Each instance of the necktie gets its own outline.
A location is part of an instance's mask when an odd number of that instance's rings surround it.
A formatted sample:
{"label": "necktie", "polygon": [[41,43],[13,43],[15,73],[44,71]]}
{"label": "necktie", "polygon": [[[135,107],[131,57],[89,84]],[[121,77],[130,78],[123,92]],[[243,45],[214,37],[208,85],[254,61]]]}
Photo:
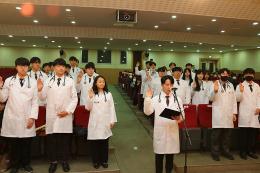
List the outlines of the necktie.
{"label": "necktie", "polygon": [[253,92],[253,89],[251,84],[248,86],[250,87],[250,91]]}
{"label": "necktie", "polygon": [[59,87],[61,79],[62,78],[58,78],[57,80],[57,84]]}
{"label": "necktie", "polygon": [[37,81],[38,75],[37,77],[37,73],[35,73],[35,78]]}
{"label": "necktie", "polygon": [[165,96],[166,98],[166,103],[168,107],[169,105],[169,96]]}
{"label": "necktie", "polygon": [[22,88],[24,84],[24,79],[20,79],[20,84]]}
{"label": "necktie", "polygon": [[178,80],[176,80],[178,85],[180,85],[180,81]]}
{"label": "necktie", "polygon": [[91,83],[91,78],[89,78],[89,83]]}
{"label": "necktie", "polygon": [[73,74],[74,72],[74,68],[72,68]]}
{"label": "necktie", "polygon": [[224,82],[223,87],[226,92],[226,84]]}

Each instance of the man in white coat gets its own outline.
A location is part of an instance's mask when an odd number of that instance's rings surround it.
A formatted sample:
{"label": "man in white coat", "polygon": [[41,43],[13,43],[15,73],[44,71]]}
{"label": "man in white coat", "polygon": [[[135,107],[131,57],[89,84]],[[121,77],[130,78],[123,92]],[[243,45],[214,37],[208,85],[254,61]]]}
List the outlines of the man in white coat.
{"label": "man in white coat", "polygon": [[0,102],[7,102],[4,113],[1,132],[1,136],[6,137],[10,141],[11,151],[11,173],[17,173],[19,170],[19,168],[23,168],[27,172],[32,172],[33,170],[30,165],[31,157],[31,145],[32,137],[36,137],[35,125],[35,121],[38,117],[38,106],[37,85],[36,81],[31,79],[27,74],[28,69],[29,65],[29,60],[23,57],[16,59],[15,63],[16,69],[18,73],[14,76],[7,78],[3,87],[3,81],[1,76],[0,79]]}
{"label": "man in white coat", "polygon": [[174,154],[180,153],[179,130],[178,124],[184,119],[180,116],[174,120],[167,119],[160,116],[163,110],[166,108],[178,111],[184,113],[183,109],[183,105],[181,99],[177,96],[181,109],[179,109],[178,104],[176,100],[172,91],[174,80],[172,76],[166,75],[161,80],[162,90],[160,94],[152,98],[154,92],[150,89],[148,89],[146,95],[144,103],[144,113],[147,115],[151,115],[154,111],[155,115],[154,130],[153,143],[155,155],[156,173],[163,173],[163,161],[164,155],[166,158],[166,163],[165,167],[166,169],[166,173],[171,173],[173,169],[173,160]]}
{"label": "man in white coat", "polygon": [[260,109],[260,88],[258,84],[253,81],[255,73],[254,69],[250,68],[246,68],[243,73],[245,81],[244,82],[239,84],[236,89],[236,93],[237,101],[240,102],[239,107],[239,122],[238,126],[240,127],[240,156],[241,158],[246,160],[248,156],[252,158],[257,159],[258,157],[255,150],[256,148],[256,144],[257,134],[260,127],[259,117]]}
{"label": "man in white coat", "polygon": [[224,149],[222,152],[223,156],[231,160],[234,160],[234,158],[230,152],[230,143],[232,128],[234,128],[234,121],[236,121],[237,108],[237,104],[236,97],[233,85],[228,81],[228,79],[230,72],[227,68],[219,69],[220,80],[216,80],[210,89],[210,99],[212,102],[212,123],[211,146],[211,153],[213,160],[218,161],[220,160],[220,148]]}
{"label": "man in white coat", "polygon": [[64,172],[68,172],[70,169],[68,162],[69,152],[69,147],[70,139],[73,129],[73,118],[72,114],[76,108],[78,99],[74,81],[69,77],[65,75],[65,70],[66,63],[64,59],[59,58],[54,61],[54,67],[55,75],[47,80],[43,86],[42,80],[38,80],[38,93],[40,99],[47,99],[46,116],[46,128],[48,151],[50,157],[51,163],[49,169],[49,173],[54,173],[57,168],[57,162],[60,161]]}
{"label": "man in white coat", "polygon": [[182,71],[181,67],[176,67],[172,69],[173,79],[174,77],[174,84],[175,82],[174,88],[178,89],[176,91],[178,97],[180,97],[184,105],[185,104],[190,104],[191,102],[191,90],[187,82],[182,79],[181,80]]}
{"label": "man in white coat", "polygon": [[81,71],[82,73],[82,71],[78,66],[77,68],[78,60],[76,57],[72,56],[69,58],[69,62],[71,66],[70,74],[72,77],[76,85],[77,80],[77,76],[78,76]]}
{"label": "man in white coat", "polygon": [[138,61],[135,68],[135,75],[137,75],[141,76],[141,81],[142,79],[141,86],[141,90],[140,92],[143,96],[144,92],[144,91],[146,83],[146,77],[149,71],[150,67],[150,61],[148,61],[144,64],[146,64],[146,68],[142,70],[139,70],[138,68],[140,64]]}
{"label": "man in white coat", "polygon": [[78,78],[77,76],[77,81],[76,88],[78,93],[80,93],[80,105],[86,105],[86,102],[88,91],[92,88],[95,77],[99,76],[97,75],[99,74],[95,73],[95,64],[92,62],[90,62],[85,65],[85,74],[82,73],[84,72],[79,73]]}

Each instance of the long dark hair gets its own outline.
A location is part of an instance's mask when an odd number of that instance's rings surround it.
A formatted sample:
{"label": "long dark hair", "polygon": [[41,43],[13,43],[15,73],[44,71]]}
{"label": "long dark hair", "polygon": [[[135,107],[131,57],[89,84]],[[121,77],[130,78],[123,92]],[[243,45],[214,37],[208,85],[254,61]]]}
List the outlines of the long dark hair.
{"label": "long dark hair", "polygon": [[[201,87],[199,83],[197,75],[202,73],[204,72],[200,69],[199,68],[196,72],[195,76],[195,80],[196,86],[195,91],[200,91],[201,89]],[[204,74],[203,73],[203,75],[204,75]]]}
{"label": "long dark hair", "polygon": [[93,84],[93,88],[92,86],[93,92],[97,95],[98,94],[97,81],[100,77],[101,78],[104,79],[105,83],[105,85],[103,89],[104,92],[107,93],[108,93],[108,89],[106,80],[103,76],[99,75],[100,76],[95,77]]}
{"label": "long dark hair", "polygon": [[185,75],[186,71],[189,71],[190,75],[189,76],[189,87],[193,81],[191,71],[189,68],[185,68],[183,72],[183,77],[182,78],[184,81],[186,76]]}

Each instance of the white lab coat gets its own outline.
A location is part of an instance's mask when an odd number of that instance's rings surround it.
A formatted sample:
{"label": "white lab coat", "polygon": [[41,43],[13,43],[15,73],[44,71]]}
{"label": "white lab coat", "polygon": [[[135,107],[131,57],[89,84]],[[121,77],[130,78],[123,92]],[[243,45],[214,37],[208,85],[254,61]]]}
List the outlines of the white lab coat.
{"label": "white lab coat", "polygon": [[151,79],[148,79],[146,74],[145,76],[144,83],[145,81],[143,92],[144,92],[143,97],[144,99],[145,97],[145,93],[147,92],[148,88],[152,88],[151,89],[153,88],[152,85],[153,82],[152,81],[159,77],[158,72],[154,71],[156,70],[152,71],[151,70],[150,68],[149,73],[150,77],[151,75]]}
{"label": "white lab coat", "polygon": [[141,81],[142,79],[141,84],[141,89],[140,93],[142,94],[146,94],[144,92],[144,90],[146,86],[146,71],[149,69],[141,70],[139,71],[138,67],[135,67],[135,74],[141,76]]}
{"label": "white lab coat", "polygon": [[[74,111],[77,105],[78,100],[74,80],[69,77],[65,76],[61,77],[60,86],[57,85],[57,81],[58,77],[56,75],[51,78],[48,79],[45,83],[43,88],[41,92],[39,92],[39,98],[42,99],[46,99],[47,101],[46,112],[46,134],[61,133],[72,133],[73,127],[73,118],[72,114]],[[62,111],[66,111],[70,114],[62,118],[58,117],[57,113],[62,112]]]}
{"label": "white lab coat", "polygon": [[75,68],[71,67],[70,73],[69,73],[72,77],[76,85],[77,79],[78,74],[83,70],[78,67],[73,67]]}
{"label": "white lab coat", "polygon": [[[178,124],[176,120],[170,120],[159,116],[165,108],[169,108],[170,109],[179,111],[177,102],[176,102],[172,93],[169,96],[169,106],[167,106],[165,96],[167,95],[163,92],[160,92],[162,93],[152,98],[146,97],[144,103],[144,112],[146,115],[150,115],[154,112],[155,113],[154,122],[154,128],[153,141],[154,153],[159,154],[175,154],[180,152],[179,131],[179,129]],[[181,108],[181,113],[182,111],[184,116],[183,108],[183,105],[181,100],[178,96],[178,100]]]}
{"label": "white lab coat", "polygon": [[209,104],[210,93],[209,89],[204,81],[203,80],[200,88],[200,91],[195,91],[192,87],[195,82],[194,81],[191,85],[192,90],[191,88],[192,104],[196,105],[201,104]]}
{"label": "white lab coat", "polygon": [[88,127],[88,135],[87,139],[90,140],[95,140],[106,139],[113,135],[110,126],[110,124],[117,122],[117,119],[112,95],[109,91],[108,93],[102,93],[96,94],[91,100],[88,95],[87,98],[87,103],[85,106],[86,109],[90,111],[90,115]]}
{"label": "white lab coat", "polygon": [[253,92],[251,92],[249,85],[250,84],[246,81],[245,80],[242,84],[244,87],[244,92],[242,93],[241,94],[239,84],[236,88],[236,97],[238,102],[240,102],[239,107],[239,114],[238,125],[239,127],[243,127],[260,128],[260,125],[258,119],[258,115],[255,115],[255,112],[257,108],[260,109],[260,88],[258,84],[254,82],[252,84]]}
{"label": "white lab coat", "polygon": [[[44,84],[45,82],[48,78],[48,77],[43,71],[39,71],[35,72],[32,70],[31,70],[27,73],[31,78],[32,80],[36,80],[37,83],[36,77],[35,79],[35,74],[37,75],[37,79],[41,79]],[[38,102],[39,106],[45,106],[46,104],[46,100],[42,100],[38,99]]]}
{"label": "white lab coat", "polygon": [[[94,80],[98,75],[97,73],[94,73],[90,78],[86,73],[82,76],[82,79],[79,84],[78,82],[76,85],[77,93],[80,93],[80,105],[86,105],[86,102],[88,91],[92,88]],[[91,80],[89,83],[89,77]]]}
{"label": "white lab coat", "polygon": [[181,79],[179,81],[180,85],[179,86],[176,79],[174,79],[174,88],[177,88],[176,93],[179,98],[180,96],[181,101],[182,99],[183,104],[190,104],[191,102],[191,91],[190,87],[187,82]]}
{"label": "white lab coat", "polygon": [[24,83],[23,87],[21,87],[20,82],[18,75],[11,77],[7,78],[3,87],[3,89],[0,89],[0,102],[5,102],[7,99],[7,105],[6,103],[3,119],[1,132],[1,136],[8,137],[24,138],[28,137],[32,137],[36,136],[35,127],[35,123],[31,129],[27,129],[27,122],[29,118],[38,119],[38,108],[37,83],[27,76]]}
{"label": "white lab coat", "polygon": [[228,82],[227,83],[226,92],[218,80],[219,89],[217,93],[214,92],[214,85],[211,86],[210,93],[210,99],[213,103],[212,104],[212,128],[234,128],[233,117],[234,114],[237,114],[237,104],[236,97],[233,85],[232,83]]}

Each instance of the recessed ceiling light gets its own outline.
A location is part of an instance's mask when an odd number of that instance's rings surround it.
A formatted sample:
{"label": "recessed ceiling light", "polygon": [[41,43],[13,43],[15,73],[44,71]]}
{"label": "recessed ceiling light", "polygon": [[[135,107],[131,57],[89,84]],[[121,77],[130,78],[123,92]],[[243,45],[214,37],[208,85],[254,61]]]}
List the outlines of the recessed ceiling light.
{"label": "recessed ceiling light", "polygon": [[76,21],[71,21],[71,24],[76,24]]}
{"label": "recessed ceiling light", "polygon": [[78,37],[74,37],[74,39],[78,39]]}
{"label": "recessed ceiling light", "polygon": [[252,25],[255,26],[259,24],[258,22],[253,22]]}
{"label": "recessed ceiling light", "polygon": [[189,31],[191,30],[191,27],[187,27],[186,30]]}
{"label": "recessed ceiling light", "polygon": [[229,45],[233,48],[234,46],[234,44]]}
{"label": "recessed ceiling light", "polygon": [[2,43],[0,45],[3,46],[6,44]]}
{"label": "recessed ceiling light", "polygon": [[172,15],[171,17],[172,19],[176,19],[178,17],[176,15]]}
{"label": "recessed ceiling light", "polygon": [[199,45],[202,45],[204,43],[200,42],[199,41]]}
{"label": "recessed ceiling light", "polygon": [[171,41],[169,42],[172,44],[175,42]]}
{"label": "recessed ceiling light", "polygon": [[256,34],[259,36],[260,36],[260,33]]}
{"label": "recessed ceiling light", "polygon": [[187,48],[186,44],[184,47],[185,48]]}
{"label": "recessed ceiling light", "polygon": [[70,12],[72,10],[68,8],[64,10],[67,12]]}
{"label": "recessed ceiling light", "polygon": [[105,51],[107,48],[108,47],[104,47]]}
{"label": "recessed ceiling light", "polygon": [[211,48],[213,50],[216,48],[213,48],[215,47]]}
{"label": "recessed ceiling light", "polygon": [[153,50],[149,48],[148,51],[149,51]]}
{"label": "recessed ceiling light", "polygon": [[172,49],[169,51],[173,52],[175,50]]}
{"label": "recessed ceiling light", "polygon": [[131,50],[131,48],[128,48],[128,50]]}
{"label": "recessed ceiling light", "polygon": [[81,49],[84,47],[80,46],[80,50]]}
{"label": "recessed ceiling light", "polygon": [[53,40],[50,42],[55,43],[55,41]]}
{"label": "recessed ceiling light", "polygon": [[18,6],[16,8],[17,10],[21,10],[22,8]]}
{"label": "recessed ceiling light", "polygon": [[44,36],[45,39],[49,38],[47,37],[49,36]]}
{"label": "recessed ceiling light", "polygon": [[36,47],[36,45],[33,45],[33,47]]}
{"label": "recessed ceiling light", "polygon": [[200,52],[200,50],[196,50],[196,52]]}
{"label": "recessed ceiling light", "polygon": [[224,51],[221,50],[218,52],[222,53]]}
{"label": "recessed ceiling light", "polygon": [[143,40],[143,42],[146,42],[148,40]]}
{"label": "recessed ceiling light", "polygon": [[210,21],[215,22],[218,20],[216,19],[215,18]]}
{"label": "recessed ceiling light", "polygon": [[212,56],[209,56],[210,59]]}
{"label": "recessed ceiling light", "polygon": [[8,37],[12,38],[14,36],[12,35],[8,35]]}
{"label": "recessed ceiling light", "polygon": [[222,33],[223,33],[227,32],[224,30],[219,31]]}
{"label": "recessed ceiling light", "polygon": [[157,46],[162,47],[162,45],[160,44]]}
{"label": "recessed ceiling light", "polygon": [[236,51],[238,51],[238,49],[233,49]]}
{"label": "recessed ceiling light", "polygon": [[39,23],[39,21],[37,20],[33,20],[34,23]]}
{"label": "recessed ceiling light", "polygon": [[256,47],[259,49],[260,49],[260,46]]}
{"label": "recessed ceiling light", "polygon": [[134,44],[137,46],[140,44],[136,43]]}
{"label": "recessed ceiling light", "polygon": [[157,25],[155,25],[154,28],[157,29],[160,27]]}
{"label": "recessed ceiling light", "polygon": [[111,41],[114,39],[112,38],[108,39]]}
{"label": "recessed ceiling light", "polygon": [[61,48],[60,44],[59,46],[58,44],[58,48]]}
{"label": "recessed ceiling light", "polygon": [[110,42],[105,43],[108,45],[110,45]]}
{"label": "recessed ceiling light", "polygon": [[81,41],[76,42],[79,44],[81,44]]}
{"label": "recessed ceiling light", "polygon": [[22,42],[26,42],[26,40],[22,40]]}

